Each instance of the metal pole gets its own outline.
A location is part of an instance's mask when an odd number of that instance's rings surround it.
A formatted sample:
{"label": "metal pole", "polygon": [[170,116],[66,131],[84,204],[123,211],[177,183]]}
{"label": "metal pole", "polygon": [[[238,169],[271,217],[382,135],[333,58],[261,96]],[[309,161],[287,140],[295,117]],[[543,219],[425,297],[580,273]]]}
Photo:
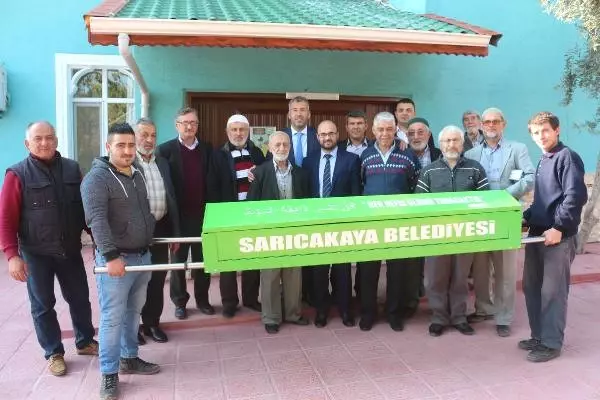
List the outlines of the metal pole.
{"label": "metal pole", "polygon": [[[193,262],[191,263],[154,264],[150,265],[128,266],[124,267],[126,272],[139,272],[162,271],[196,269],[200,269],[204,268],[204,262]],[[190,243],[201,242],[201,237],[187,237],[185,238],[154,238],[153,243]],[[544,242],[546,239],[542,236],[535,237],[524,237],[521,241],[522,244],[527,244]],[[96,266],[94,269],[94,274],[107,273],[107,267],[103,266],[102,267]]]}

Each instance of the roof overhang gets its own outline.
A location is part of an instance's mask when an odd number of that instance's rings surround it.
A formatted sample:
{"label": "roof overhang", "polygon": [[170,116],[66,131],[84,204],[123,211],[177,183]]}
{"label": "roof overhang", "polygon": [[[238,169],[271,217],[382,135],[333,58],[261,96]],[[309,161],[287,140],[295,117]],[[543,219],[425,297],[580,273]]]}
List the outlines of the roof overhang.
{"label": "roof overhang", "polygon": [[183,19],[140,18],[129,18],[115,17],[114,11],[122,7],[122,0],[105,0],[104,5],[85,15],[90,43],[101,45],[116,45],[118,34],[123,33],[129,35],[131,45],[148,46],[173,45],[178,46],[234,47],[360,51],[404,53],[424,53],[487,56],[489,44],[496,45],[502,35],[496,32],[459,21],[431,14],[424,15],[424,17],[459,27],[467,32],[455,33],[421,30],[378,28],[365,27],[299,24]]}

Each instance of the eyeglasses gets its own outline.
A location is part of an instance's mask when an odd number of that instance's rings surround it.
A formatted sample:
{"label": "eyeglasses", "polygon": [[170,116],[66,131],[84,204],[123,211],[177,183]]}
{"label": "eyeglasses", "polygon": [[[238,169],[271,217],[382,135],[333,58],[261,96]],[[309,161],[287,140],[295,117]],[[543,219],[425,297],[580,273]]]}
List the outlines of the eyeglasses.
{"label": "eyeglasses", "polygon": [[197,127],[199,123],[198,121],[177,121],[176,124],[184,126]]}
{"label": "eyeglasses", "polygon": [[503,120],[483,120],[482,123],[487,126],[491,125],[493,126],[497,126],[504,122]]}

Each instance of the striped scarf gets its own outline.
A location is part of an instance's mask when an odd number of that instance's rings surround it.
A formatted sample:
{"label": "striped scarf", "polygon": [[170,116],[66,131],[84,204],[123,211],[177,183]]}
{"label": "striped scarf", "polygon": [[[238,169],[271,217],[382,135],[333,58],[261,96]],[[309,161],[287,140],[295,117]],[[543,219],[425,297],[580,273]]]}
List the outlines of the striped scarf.
{"label": "striped scarf", "polygon": [[238,196],[238,200],[245,200],[247,196],[248,188],[249,190],[248,172],[250,168],[254,166],[252,162],[250,154],[246,148],[241,150],[235,149],[231,151],[231,155],[233,159],[235,172],[236,172],[236,184]]}

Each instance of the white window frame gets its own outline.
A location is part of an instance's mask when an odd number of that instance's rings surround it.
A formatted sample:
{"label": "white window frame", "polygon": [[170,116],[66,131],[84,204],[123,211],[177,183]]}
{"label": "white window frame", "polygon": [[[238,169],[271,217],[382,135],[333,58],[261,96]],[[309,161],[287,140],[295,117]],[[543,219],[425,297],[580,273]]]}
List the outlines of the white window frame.
{"label": "white window frame", "polygon": [[[67,54],[57,53],[55,56],[55,71],[56,115],[56,132],[58,140],[58,149],[63,156],[70,158],[75,159],[77,153],[74,147],[75,137],[73,122],[73,104],[71,90],[72,92],[70,71],[75,68],[108,69],[129,69],[122,56],[116,55]],[[129,71],[130,77],[134,83],[133,94],[133,115],[136,115],[136,96],[137,88],[133,77]],[[106,118],[101,118],[101,128],[102,140],[105,140],[105,135],[108,130]],[[107,110],[108,98],[102,97],[103,116],[107,116]],[[110,103],[132,103],[127,99],[110,99]],[[81,103],[86,102],[85,98],[78,98],[77,102]],[[97,104],[98,99],[88,100]],[[103,87],[106,89],[107,82],[103,82]],[[103,93],[108,93],[104,89]]]}

